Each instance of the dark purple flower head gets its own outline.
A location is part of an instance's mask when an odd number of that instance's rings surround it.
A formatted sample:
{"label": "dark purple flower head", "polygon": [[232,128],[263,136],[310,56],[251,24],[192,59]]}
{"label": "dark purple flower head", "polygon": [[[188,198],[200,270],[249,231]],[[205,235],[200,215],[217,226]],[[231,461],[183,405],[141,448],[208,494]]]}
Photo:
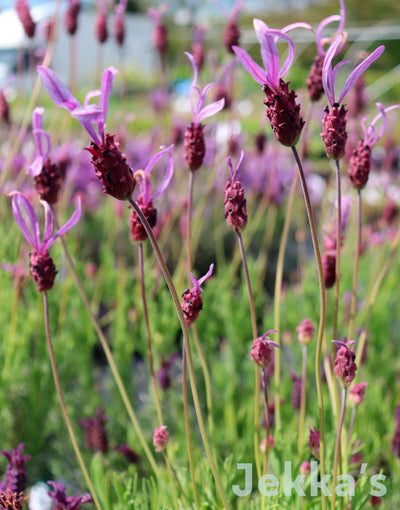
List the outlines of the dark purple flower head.
{"label": "dark purple flower head", "polygon": [[24,448],[24,444],[22,442],[18,447],[10,452],[8,451],[1,451],[1,454],[7,458],[8,462],[6,470],[4,488],[3,486],[2,491],[9,491],[13,493],[19,494],[25,491],[27,484],[27,475],[25,465],[26,462],[32,458],[28,455],[22,456],[22,452]]}
{"label": "dark purple flower head", "polygon": [[255,340],[252,346],[250,353],[250,358],[261,367],[265,368],[271,363],[273,356],[273,352],[271,346],[279,348],[279,345],[269,339],[269,335],[278,331],[274,330],[269,330],[260,337]]}
{"label": "dark purple flower head", "polygon": [[[300,116],[300,106],[295,103],[296,95],[294,91],[289,91],[289,83],[283,81],[294,59],[295,50],[293,40],[285,33],[295,28],[306,28],[311,30],[310,25],[303,23],[296,23],[279,30],[270,29],[265,23],[258,19],[254,19],[253,22],[257,37],[261,45],[261,54],[265,71],[241,48],[234,46],[233,49],[241,61],[244,67],[261,86],[266,96],[265,104],[267,117],[269,118],[276,139],[285,146],[295,146],[300,136],[304,123]],[[288,44],[288,56],[281,67],[277,43],[282,40]]]}
{"label": "dark purple flower head", "polygon": [[30,273],[36,285],[39,292],[45,292],[52,289],[56,274],[56,269],[50,256],[48,250],[52,245],[56,239],[65,233],[77,223],[81,214],[81,202],[78,196],[75,211],[67,222],[53,234],[53,216],[49,204],[44,201],[41,202],[45,211],[45,229],[42,241],[40,238],[40,230],[38,218],[32,206],[23,194],[16,192],[12,192],[12,208],[14,217],[26,240],[31,244],[34,249],[30,254]]}
{"label": "dark purple flower head", "polygon": [[20,20],[24,30],[27,37],[31,39],[33,38],[35,34],[36,24],[32,18],[27,0],[15,0],[14,4],[18,17]]}
{"label": "dark purple flower head", "polygon": [[33,131],[32,131],[37,149],[35,159],[29,168],[30,175],[34,177],[35,187],[41,199],[51,204],[57,203],[58,195],[61,185],[62,176],[59,167],[50,160],[50,147],[51,145],[50,136],[42,127],[42,119],[44,111],[43,107],[38,107],[33,110],[32,119]]}
{"label": "dark purple flower head", "polygon": [[244,196],[244,190],[239,179],[236,180],[239,171],[244,160],[244,153],[242,150],[239,162],[235,171],[233,171],[232,163],[230,158],[227,159],[227,163],[230,169],[232,179],[227,181],[225,188],[225,197],[224,201],[225,207],[224,215],[227,222],[238,234],[247,226],[247,211],[246,200]]}
{"label": "dark purple flower head", "polygon": [[64,17],[64,25],[66,30],[71,36],[75,34],[77,30],[78,26],[77,19],[78,21],[78,16],[80,9],[80,0],[68,0],[68,6],[65,12]]}
{"label": "dark purple flower head", "polygon": [[300,410],[301,400],[302,379],[301,376],[297,376],[295,373],[291,373],[291,377],[293,384],[291,394],[291,403],[292,407],[296,410]]}
{"label": "dark purple flower head", "polygon": [[0,489],[0,510],[23,510],[23,506],[24,502],[28,498],[23,496],[23,493],[16,493],[9,490],[1,491]]}
{"label": "dark purple flower head", "polygon": [[239,46],[240,38],[240,32],[238,26],[238,18],[239,14],[245,0],[236,0],[235,4],[229,16],[228,22],[223,32],[223,39],[224,45],[226,49],[229,53],[234,54],[233,46]]}
{"label": "dark purple flower head", "polygon": [[95,34],[99,43],[101,44],[105,43],[108,37],[107,22],[107,11],[106,4],[104,0],[97,0],[97,9],[98,9],[95,20]]}
{"label": "dark purple flower head", "polygon": [[306,318],[301,321],[301,323],[297,326],[296,330],[298,334],[298,339],[301,345],[306,346],[304,345],[309,345],[309,343],[313,340],[315,332],[315,328],[314,325],[310,319]]}
{"label": "dark purple flower head", "polygon": [[115,446],[113,450],[119,451],[126,459],[129,463],[133,463],[136,464],[140,461],[140,457],[132,448],[131,449],[127,443],[123,443],[123,444]]}
{"label": "dark purple flower head", "polygon": [[115,8],[114,32],[117,43],[121,47],[123,45],[125,37],[125,26],[124,21],[125,17],[125,13],[127,6],[127,0],[120,0],[118,5]]}
{"label": "dark purple flower head", "polygon": [[309,427],[309,438],[308,447],[315,458],[319,460],[320,456],[320,431],[316,429],[316,427],[313,428]]}
{"label": "dark purple flower head", "polygon": [[354,350],[349,348],[349,345],[356,343],[352,340],[345,342],[333,340],[331,341],[339,346],[336,356],[334,366],[334,373],[342,385],[345,387],[349,386],[356,376],[357,366],[355,362],[355,354]]}
{"label": "dark purple flower head", "polygon": [[168,32],[166,27],[161,20],[165,12],[168,8],[167,4],[163,2],[157,9],[153,8],[149,8],[146,13],[151,17],[155,24],[153,34],[153,42],[156,49],[161,57],[164,57],[168,49]]}
{"label": "dark purple flower head", "polygon": [[[353,186],[357,189],[363,189],[367,183],[369,176],[371,165],[371,149],[383,136],[386,126],[386,113],[399,107],[400,105],[393,105],[385,109],[381,103],[375,103],[380,113],[367,126],[366,124],[367,116],[362,119],[361,123],[364,136],[363,140],[359,140],[357,147],[353,151],[353,153],[350,159],[350,164],[348,172],[349,178]],[[381,127],[377,133],[375,126],[381,120]]]}
{"label": "dark purple flower head", "polygon": [[188,328],[198,317],[200,313],[202,306],[203,301],[202,299],[201,292],[204,290],[200,287],[204,281],[211,276],[212,272],[213,272],[214,264],[211,264],[207,273],[197,281],[191,272],[190,275],[193,285],[192,289],[186,289],[182,295],[183,299],[181,305],[185,318],[186,324]]}
{"label": "dark purple flower head", "polygon": [[53,492],[49,491],[48,493],[53,500],[55,505],[52,510],[79,510],[83,504],[94,502],[90,494],[86,494],[81,496],[75,495],[71,496],[67,496],[65,492],[66,488],[62,483],[51,481],[46,482],[53,488]]}
{"label": "dark purple flower head", "polygon": [[105,428],[105,424],[107,419],[103,412],[103,408],[101,407],[97,409],[95,417],[90,417],[80,420],[80,425],[84,428],[85,432],[85,443],[87,448],[91,450],[96,452],[107,453],[108,449],[108,442],[107,433]]}

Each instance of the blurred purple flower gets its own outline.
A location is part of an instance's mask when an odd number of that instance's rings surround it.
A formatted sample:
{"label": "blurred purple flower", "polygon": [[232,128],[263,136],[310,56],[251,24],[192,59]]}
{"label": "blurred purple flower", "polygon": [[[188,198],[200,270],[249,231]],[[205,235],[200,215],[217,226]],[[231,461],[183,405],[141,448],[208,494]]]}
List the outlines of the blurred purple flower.
{"label": "blurred purple flower", "polygon": [[115,8],[114,32],[117,43],[120,47],[123,45],[125,37],[125,26],[124,22],[125,18],[125,14],[127,7],[128,0],[120,0],[118,4]]}
{"label": "blurred purple flower", "polygon": [[51,481],[46,482],[53,488],[54,492],[50,491],[48,493],[53,500],[55,504],[54,510],[79,510],[83,504],[94,502],[90,494],[86,494],[81,496],[75,495],[67,497],[66,492],[65,494],[66,488],[62,483]]}
{"label": "blurred purple flower", "polygon": [[6,457],[8,461],[5,477],[5,481],[0,488],[0,492],[8,491],[19,494],[24,492],[26,488],[28,480],[25,465],[26,462],[32,458],[28,455],[22,456],[22,452],[25,446],[22,442],[16,449],[12,449],[11,452],[3,450],[0,453]]}

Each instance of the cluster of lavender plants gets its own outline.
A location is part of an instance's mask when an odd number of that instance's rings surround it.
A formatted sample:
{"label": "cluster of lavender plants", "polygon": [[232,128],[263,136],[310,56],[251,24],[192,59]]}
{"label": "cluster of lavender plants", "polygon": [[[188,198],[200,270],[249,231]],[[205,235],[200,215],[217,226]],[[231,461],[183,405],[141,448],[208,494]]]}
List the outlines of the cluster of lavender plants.
{"label": "cluster of lavender plants", "polygon": [[[28,273],[44,301],[38,312],[44,319],[43,335],[60,410],[59,428],[66,426],[79,471],[83,496],[67,496],[61,472],[58,481],[49,481],[48,494],[57,510],[75,510],[90,502],[98,509],[113,507],[89,459],[101,457],[103,470],[108,470],[110,452],[121,456],[143,481],[145,497],[154,504],[154,486],[158,489],[159,506],[171,508],[311,508],[364,508],[385,505],[385,470],[371,458],[371,488],[366,479],[356,419],[373,389],[373,381],[359,381],[368,371],[368,331],[380,287],[394,265],[399,243],[396,140],[387,135],[387,126],[394,126],[399,105],[368,104],[364,75],[377,64],[386,47],[377,44],[355,64],[341,58],[348,46],[345,1],[340,0],[339,13],[323,19],[317,27],[301,21],[276,30],[257,17],[252,23],[260,46],[262,66],[241,45],[239,20],[244,1],[237,0],[222,35],[225,55],[206,54],[206,27],[194,26],[192,52],[186,51],[187,75],[192,69],[187,118],[170,115],[174,99],[169,86],[167,4],[147,12],[154,22],[153,44],[160,60],[158,96],[145,98],[156,127],[144,136],[129,131],[129,93],[123,84],[121,97],[117,99],[118,69],[110,66],[102,72],[100,86],[85,95],[75,91],[75,70],[71,67],[70,86],[63,83],[45,59],[33,72],[44,88],[41,97],[31,96],[28,108],[31,122],[17,120],[3,90],[0,95],[3,144],[0,179],[5,209],[11,212],[30,250],[21,250],[20,260],[2,260],[2,268],[11,274],[14,312],[29,299]],[[96,336],[102,361],[90,367],[94,375],[104,361],[130,430],[126,442],[117,441],[106,424],[112,412],[106,397],[94,415],[75,420],[80,410],[71,410],[71,382],[63,379],[62,357],[57,337],[72,317],[57,322],[53,312],[67,285],[73,285],[81,303],[79,312],[87,317]],[[102,317],[119,313],[110,304],[103,314],[95,293],[103,263],[100,245],[111,252],[119,283],[110,289],[131,303],[123,330],[138,335],[147,372],[140,382],[146,388],[131,389],[131,372],[123,374],[119,363],[123,362],[122,342],[109,333]],[[32,458],[23,454],[22,436],[13,450],[2,452],[8,463],[0,489],[0,509],[23,509],[30,504],[25,463]],[[306,31],[315,35],[317,53],[304,86],[295,91],[287,79],[297,63],[292,31]],[[243,83],[265,110],[265,119],[253,139],[242,129]],[[218,364],[232,365],[220,370],[239,387],[253,372],[252,397],[247,393],[245,407],[251,418],[243,418],[241,397],[230,394],[231,403],[222,401]],[[248,493],[233,484],[244,461],[254,466],[257,481]],[[127,2],[122,0],[114,6],[115,34],[119,46],[124,45]],[[237,444],[230,446],[215,416],[223,408],[236,423]],[[94,32],[100,45],[107,42],[107,3],[99,0]],[[103,211],[112,225],[109,245],[91,230],[90,221]],[[17,0],[15,7],[28,38],[35,37],[35,26],[26,0]],[[78,29],[79,0],[70,0],[62,28],[73,37]],[[383,252],[377,268],[371,267],[372,283],[366,290],[363,257],[376,246]],[[392,464],[400,455],[400,418],[397,406],[394,423],[389,426]],[[109,388],[102,378],[85,400],[93,410]],[[287,462],[291,462],[290,473],[302,481],[275,491],[277,476],[286,481]],[[244,316],[247,344],[239,346],[232,326]],[[293,288],[296,301],[290,312],[297,324],[286,324],[282,312]],[[379,213],[374,212],[368,195],[384,186]],[[125,288],[122,281],[132,277],[124,262],[135,259],[133,288]],[[291,236],[297,241],[296,262],[285,268],[291,247]],[[231,321],[224,320],[229,296],[223,292],[242,294],[235,309],[235,298],[229,300]],[[207,74],[208,61],[216,82],[198,86]],[[374,147],[387,140],[382,161],[374,155]],[[119,508],[136,508],[134,490],[128,503],[119,501]],[[19,373],[14,371],[2,384],[18,384]],[[207,308],[207,287],[214,289],[213,308]],[[95,256],[79,262],[83,252],[91,254],[91,243],[97,246]],[[57,34],[53,29],[49,34],[48,54]],[[227,475],[227,450],[235,452]],[[215,338],[204,338],[204,332],[214,332]],[[247,355],[234,361],[236,351]],[[123,111],[114,114],[114,101]],[[226,256],[225,241],[233,255]],[[300,350],[291,341],[296,335]],[[58,218],[70,216],[62,225]]]}

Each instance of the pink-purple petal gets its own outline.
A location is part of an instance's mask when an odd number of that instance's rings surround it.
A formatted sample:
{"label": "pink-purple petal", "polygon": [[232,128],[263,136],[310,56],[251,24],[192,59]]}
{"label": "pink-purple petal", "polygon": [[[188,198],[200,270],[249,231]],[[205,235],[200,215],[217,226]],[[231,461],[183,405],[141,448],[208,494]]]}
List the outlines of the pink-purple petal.
{"label": "pink-purple petal", "polygon": [[212,263],[209,268],[208,272],[197,281],[199,288],[203,282],[212,275],[213,270],[214,266],[214,264]]}
{"label": "pink-purple petal", "polygon": [[[14,218],[26,240],[38,251],[40,250],[40,240],[39,236],[40,234],[38,220],[35,211],[29,202],[23,194],[18,192],[12,192],[12,207]],[[23,212],[24,211],[28,219],[31,228],[29,228]]]}
{"label": "pink-purple petal", "polygon": [[38,153],[43,159],[47,158],[50,152],[51,142],[50,136],[45,130],[39,129],[35,129],[32,134],[33,134]]}
{"label": "pink-purple petal", "polygon": [[225,100],[224,98],[223,98],[219,100],[212,103],[211,103],[201,110],[199,114],[197,119],[199,123],[203,121],[204,119],[216,114],[224,108]]}
{"label": "pink-purple petal", "polygon": [[331,106],[335,103],[334,81],[332,78],[332,61],[336,53],[337,48],[341,42],[342,36],[341,34],[337,34],[326,52],[324,60],[322,77],[324,90],[329,102]]}
{"label": "pink-purple petal", "polygon": [[85,97],[84,104],[84,106],[88,105],[90,101],[93,97],[97,97],[101,95],[101,91],[97,89],[98,90],[95,90],[89,91]]}
{"label": "pink-purple petal", "polygon": [[261,85],[267,84],[267,79],[266,72],[241,48],[236,46],[232,46],[233,51],[234,51],[240,60],[246,71],[252,76],[255,81]]}
{"label": "pink-purple petal", "polygon": [[54,103],[58,106],[63,107],[71,111],[80,106],[80,104],[65,85],[63,84],[54,71],[47,67],[43,66],[37,66],[37,69],[41,77],[42,81],[48,92],[50,97]]}
{"label": "pink-purple petal", "polygon": [[[294,44],[292,39],[282,31],[276,30],[270,30],[270,33],[275,35],[275,44],[281,39],[285,40],[288,44],[288,55],[282,67],[278,72],[278,80],[284,77],[288,71],[293,61],[295,53],[295,49]],[[279,59],[278,62],[279,65]]]}
{"label": "pink-purple petal", "polygon": [[174,164],[172,156],[172,150],[174,146],[172,145],[167,148],[162,148],[161,155],[167,154],[167,162],[166,171],[164,176],[158,188],[154,193],[150,199],[153,200],[160,196],[167,187],[173,175],[174,169]]}
{"label": "pink-purple petal", "polygon": [[48,249],[55,241],[59,237],[63,235],[74,226],[76,225],[80,218],[82,210],[81,207],[81,200],[79,195],[76,200],[76,207],[74,212],[66,223],[49,239],[43,249]]}
{"label": "pink-purple petal", "polygon": [[32,115],[32,126],[33,130],[37,130],[42,129],[42,120],[44,112],[44,108],[42,107],[37,107],[33,110]]}
{"label": "pink-purple petal", "polygon": [[33,161],[29,167],[28,172],[32,177],[36,177],[42,172],[44,160],[42,156],[37,156],[34,161]]}
{"label": "pink-purple petal", "polygon": [[107,116],[110,98],[111,93],[115,77],[118,72],[115,68],[111,66],[104,71],[102,77],[101,87],[100,106],[103,112],[103,122],[105,126]]}
{"label": "pink-purple petal", "polygon": [[44,233],[42,243],[41,242],[42,249],[47,249],[43,247],[46,247],[48,242],[51,237],[53,229],[53,217],[51,209],[49,205],[46,201],[41,201],[41,203],[44,209],[45,223]]}
{"label": "pink-purple petal", "polygon": [[319,54],[322,55],[324,54],[323,42],[322,33],[323,30],[326,26],[335,21],[340,21],[341,17],[338,15],[332,15],[322,20],[317,29],[316,34],[316,42]]}
{"label": "pink-purple petal", "polygon": [[377,48],[362,62],[354,69],[347,79],[341,94],[340,95],[338,100],[339,104],[340,104],[357,79],[363,74],[374,61],[378,59],[383,52],[386,46],[382,45]]}

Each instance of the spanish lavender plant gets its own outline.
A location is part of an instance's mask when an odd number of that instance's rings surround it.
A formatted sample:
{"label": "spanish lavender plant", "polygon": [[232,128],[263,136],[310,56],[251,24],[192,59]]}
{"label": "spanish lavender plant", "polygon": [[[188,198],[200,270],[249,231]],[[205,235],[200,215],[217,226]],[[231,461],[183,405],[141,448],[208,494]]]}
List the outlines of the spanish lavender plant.
{"label": "spanish lavender plant", "polygon": [[48,492],[49,496],[53,499],[55,505],[52,510],[79,510],[83,504],[90,503],[94,502],[90,494],[85,494],[81,496],[76,495],[70,496],[66,496],[66,487],[62,483],[53,481],[46,482],[54,489]]}
{"label": "spanish lavender plant", "polygon": [[9,491],[14,494],[24,493],[26,489],[28,480],[25,464],[32,457],[28,455],[21,456],[25,445],[22,442],[18,447],[10,452],[4,450],[0,453],[6,457],[8,461],[5,476],[5,481],[0,483],[0,492],[4,492]]}
{"label": "spanish lavender plant", "polygon": [[125,38],[125,14],[127,7],[127,0],[120,0],[118,4],[115,8],[114,31],[115,38],[119,46],[123,46]]}
{"label": "spanish lavender plant", "polygon": [[[127,200],[132,196],[136,183],[131,169],[126,161],[126,157],[120,152],[118,143],[114,142],[114,135],[105,133],[106,121],[111,91],[117,70],[111,66],[103,72],[100,91],[95,90],[88,93],[82,106],[52,70],[46,67],[38,66],[38,70],[51,98],[56,105],[65,108],[71,112],[71,116],[76,118],[89,135],[91,139],[91,145],[87,149],[92,156],[92,163],[96,170],[96,174],[103,186],[103,192],[110,195],[119,200]],[[99,95],[99,105],[89,103],[90,99]]]}
{"label": "spanish lavender plant", "polygon": [[184,314],[187,327],[190,327],[197,319],[201,311],[203,302],[201,294],[203,290],[201,286],[204,281],[212,275],[214,264],[211,264],[207,273],[198,280],[194,277],[191,272],[190,275],[193,285],[192,289],[187,289],[183,292],[182,297],[182,302],[181,306]]}

